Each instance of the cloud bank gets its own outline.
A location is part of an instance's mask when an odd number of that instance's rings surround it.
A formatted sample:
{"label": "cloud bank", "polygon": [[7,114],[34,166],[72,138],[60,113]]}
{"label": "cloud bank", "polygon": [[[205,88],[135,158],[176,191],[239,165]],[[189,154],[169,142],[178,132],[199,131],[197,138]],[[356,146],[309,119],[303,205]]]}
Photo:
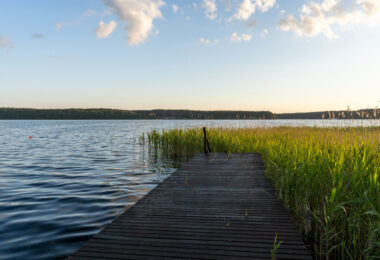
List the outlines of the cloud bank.
{"label": "cloud bank", "polygon": [[321,34],[330,39],[337,38],[338,36],[335,32],[335,28],[347,29],[358,24],[374,24],[380,21],[380,0],[355,0],[353,6],[349,8],[345,6],[342,0],[323,0],[321,3],[311,2],[302,6],[298,20],[293,15],[289,15],[278,24],[283,31],[292,31],[299,36],[313,37]]}
{"label": "cloud bank", "polygon": [[[380,0],[304,0],[305,4],[300,7],[296,14],[286,15],[285,10],[277,11],[281,17],[278,25],[281,30],[286,31],[293,32],[299,36],[306,36],[310,37],[321,35],[331,39],[338,37],[336,30],[341,29],[346,30],[357,24],[366,24],[373,25],[380,21]],[[102,0],[108,9],[105,13],[117,15],[119,23],[125,24],[124,29],[126,33],[127,42],[131,45],[138,45],[143,43],[149,38],[151,34],[157,34],[158,32],[154,25],[155,20],[163,17],[161,10],[165,4],[164,0]],[[207,19],[214,20],[219,17],[218,10],[220,4],[222,11],[227,12],[234,10],[229,15],[228,23],[234,20],[241,20],[250,28],[255,27],[257,22],[252,16],[257,12],[267,12],[272,9],[280,7],[275,0],[198,0],[198,3],[194,1],[189,3],[187,7],[193,7],[204,12]],[[95,32],[98,38],[106,38],[110,36],[117,26],[116,22],[112,21],[107,25],[101,20]],[[233,33],[229,39],[234,42],[250,41],[252,37],[248,34],[241,34]],[[170,5],[170,9],[175,14],[184,13],[179,1]],[[83,16],[97,15],[95,10],[87,10]],[[264,39],[269,32],[265,28],[259,36]],[[214,43],[206,39],[201,39],[199,43],[206,44]],[[57,23],[58,31],[62,26],[67,24]],[[222,19],[224,14],[219,14]],[[189,15],[185,19],[190,20]],[[223,22],[221,18],[218,22]]]}
{"label": "cloud bank", "polygon": [[160,8],[166,4],[160,0],[103,0],[104,4],[108,7],[112,13],[116,14],[119,19],[120,20],[126,23],[125,29],[126,35],[127,40],[130,45],[137,45],[145,42],[151,33],[154,27],[153,22],[155,19],[163,17]]}

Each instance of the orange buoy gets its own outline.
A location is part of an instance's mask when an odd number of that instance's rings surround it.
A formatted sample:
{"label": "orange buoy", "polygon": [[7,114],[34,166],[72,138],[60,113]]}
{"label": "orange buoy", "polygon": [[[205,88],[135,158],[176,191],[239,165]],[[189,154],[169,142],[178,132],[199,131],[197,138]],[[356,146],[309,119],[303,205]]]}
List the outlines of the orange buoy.
{"label": "orange buoy", "polygon": [[32,139],[32,136],[29,136],[29,139]]}

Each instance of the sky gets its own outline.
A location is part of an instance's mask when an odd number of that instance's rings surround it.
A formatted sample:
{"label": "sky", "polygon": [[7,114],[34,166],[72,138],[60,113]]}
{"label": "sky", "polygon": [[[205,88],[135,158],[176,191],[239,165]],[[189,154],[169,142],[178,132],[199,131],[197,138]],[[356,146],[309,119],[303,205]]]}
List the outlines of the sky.
{"label": "sky", "polygon": [[0,107],[59,108],[168,109],[229,110],[267,110],[278,113],[285,112],[315,111],[345,109],[349,106],[354,109],[380,106],[380,0],[154,0],[1,0],[0,5]]}

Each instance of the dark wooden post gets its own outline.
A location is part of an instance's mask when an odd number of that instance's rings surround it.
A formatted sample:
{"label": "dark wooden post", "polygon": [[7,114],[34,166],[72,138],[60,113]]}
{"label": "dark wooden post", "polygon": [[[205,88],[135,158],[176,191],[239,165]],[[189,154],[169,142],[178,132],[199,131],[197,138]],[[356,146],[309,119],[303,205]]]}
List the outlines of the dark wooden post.
{"label": "dark wooden post", "polygon": [[207,135],[206,128],[207,127],[203,127],[204,137],[204,153],[211,153],[211,151]]}

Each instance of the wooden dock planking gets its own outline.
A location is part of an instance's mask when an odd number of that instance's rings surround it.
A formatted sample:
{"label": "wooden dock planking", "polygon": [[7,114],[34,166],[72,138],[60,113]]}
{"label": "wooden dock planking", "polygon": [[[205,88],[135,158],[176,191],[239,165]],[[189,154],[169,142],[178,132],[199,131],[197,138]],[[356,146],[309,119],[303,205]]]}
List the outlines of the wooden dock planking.
{"label": "wooden dock planking", "polygon": [[312,259],[310,253],[306,248],[291,216],[276,199],[273,185],[263,177],[265,168],[260,156],[256,154],[234,154],[230,157],[223,153],[211,154],[198,154],[120,216],[103,230],[88,241],[68,259],[226,259],[271,259],[271,251],[276,233],[278,241],[283,241],[276,254],[277,259]]}

